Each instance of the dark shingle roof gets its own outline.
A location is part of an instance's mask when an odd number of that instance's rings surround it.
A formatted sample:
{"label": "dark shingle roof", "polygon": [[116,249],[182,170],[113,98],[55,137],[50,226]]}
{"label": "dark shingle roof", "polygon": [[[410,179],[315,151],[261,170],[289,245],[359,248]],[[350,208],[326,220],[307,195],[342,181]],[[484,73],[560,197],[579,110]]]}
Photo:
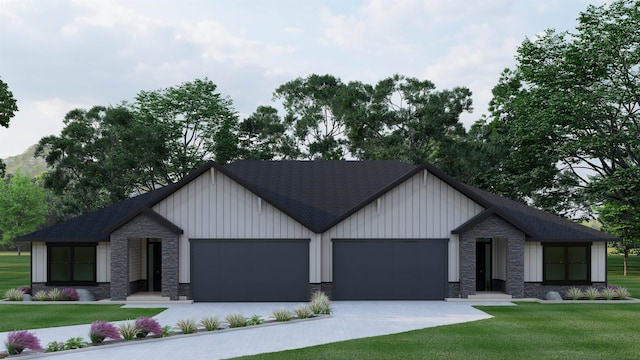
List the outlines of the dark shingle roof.
{"label": "dark shingle roof", "polygon": [[[109,233],[139,213],[154,214],[149,208],[212,168],[228,176],[286,214],[316,233],[322,233],[415,174],[423,170],[427,170],[487,209],[452,232],[459,233],[491,214],[496,214],[523,231],[529,240],[538,241],[611,241],[617,239],[604,233],[467,185],[459,182],[427,163],[417,167],[397,161],[271,161],[245,160],[223,166],[210,162],[177,183],[118,203],[107,207],[34,232],[17,239],[21,241],[109,241]],[[178,227],[172,229],[182,232]],[[159,221],[163,220],[157,215]]]}

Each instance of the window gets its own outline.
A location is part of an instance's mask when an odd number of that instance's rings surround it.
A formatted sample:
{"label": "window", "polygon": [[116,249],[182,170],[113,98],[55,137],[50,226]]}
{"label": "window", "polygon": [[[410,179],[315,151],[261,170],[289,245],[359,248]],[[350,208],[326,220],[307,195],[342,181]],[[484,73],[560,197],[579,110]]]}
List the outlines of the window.
{"label": "window", "polygon": [[551,244],[547,244],[543,243],[543,260],[544,264],[543,275],[543,282],[551,284],[590,284],[590,257],[591,243]]}
{"label": "window", "polygon": [[96,244],[47,244],[48,252],[48,282],[52,284],[91,284],[96,282]]}

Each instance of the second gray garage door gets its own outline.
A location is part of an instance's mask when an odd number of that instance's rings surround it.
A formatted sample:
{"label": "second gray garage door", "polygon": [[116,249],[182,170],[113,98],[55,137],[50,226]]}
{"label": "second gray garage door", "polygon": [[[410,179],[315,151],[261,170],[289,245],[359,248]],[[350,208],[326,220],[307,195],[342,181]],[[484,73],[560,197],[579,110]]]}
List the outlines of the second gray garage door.
{"label": "second gray garage door", "polygon": [[345,240],[333,239],[333,297],[337,300],[442,300],[447,296],[448,288],[448,239],[417,239],[405,240],[401,239]]}
{"label": "second gray garage door", "polygon": [[191,289],[194,301],[230,302],[237,301],[307,301],[309,294],[309,240],[279,240],[261,239],[257,240],[233,239],[191,239],[190,243],[191,257]]}

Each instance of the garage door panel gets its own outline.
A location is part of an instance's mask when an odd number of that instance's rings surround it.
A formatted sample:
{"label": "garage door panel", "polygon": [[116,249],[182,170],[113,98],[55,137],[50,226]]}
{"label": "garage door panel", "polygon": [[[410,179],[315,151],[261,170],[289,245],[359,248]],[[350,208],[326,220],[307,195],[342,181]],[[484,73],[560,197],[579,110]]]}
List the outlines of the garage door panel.
{"label": "garage door panel", "polygon": [[192,258],[191,285],[194,301],[304,301],[308,299],[309,276],[309,240],[245,240],[241,239],[223,240],[199,240],[191,240],[191,254]]}
{"label": "garage door panel", "polygon": [[445,298],[448,286],[447,281],[448,239],[424,239],[410,240],[394,239],[334,240],[333,244],[334,264],[333,294],[335,299],[346,300],[440,300]]}

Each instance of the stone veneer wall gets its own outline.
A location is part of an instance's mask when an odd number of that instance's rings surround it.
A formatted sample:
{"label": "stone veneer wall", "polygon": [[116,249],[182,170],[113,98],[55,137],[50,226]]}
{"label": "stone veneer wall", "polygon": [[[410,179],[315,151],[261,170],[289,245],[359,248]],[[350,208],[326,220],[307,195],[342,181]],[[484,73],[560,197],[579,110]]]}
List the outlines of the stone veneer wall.
{"label": "stone veneer wall", "polygon": [[450,298],[459,298],[461,294],[460,293],[460,283],[458,282],[449,282],[448,285],[448,293],[447,297]]}
{"label": "stone veneer wall", "polygon": [[68,287],[79,289],[85,289],[91,292],[96,300],[109,299],[110,297],[110,291],[111,287],[109,283],[98,283],[97,286],[75,286],[71,285],[65,286],[48,286],[43,283],[32,283],[32,294],[36,294],[34,293],[41,290],[44,291],[49,291],[55,288],[62,289]]}
{"label": "stone veneer wall", "polygon": [[190,283],[180,283],[178,286],[178,296],[180,297],[184,297],[189,300],[193,299],[192,296]]}
{"label": "stone veneer wall", "polygon": [[309,298],[310,300],[312,294],[319,291],[323,292],[329,299],[332,299],[332,295],[333,283],[331,282],[326,282],[324,283],[311,283],[309,287]]}
{"label": "stone veneer wall", "polygon": [[531,298],[535,298],[544,299],[547,292],[552,291],[557,291],[560,295],[564,297],[568,289],[572,287],[576,287],[584,290],[589,287],[594,287],[600,290],[604,289],[607,285],[603,282],[595,282],[591,285],[568,285],[564,286],[560,285],[544,285],[538,282],[526,282],[525,285],[525,297]]}
{"label": "stone veneer wall", "polygon": [[506,240],[506,276],[505,289],[506,293],[511,295],[515,298],[520,298],[524,297],[524,249],[525,237],[524,233],[511,225],[501,218],[495,215],[491,215],[468,230],[460,235],[460,252],[459,256],[460,272],[460,293],[461,297],[465,298],[476,293],[476,242],[478,238],[498,238]]}
{"label": "stone veneer wall", "polygon": [[128,244],[129,238],[159,238],[162,242],[162,288],[161,295],[168,297],[172,300],[178,300],[178,269],[179,265],[178,244],[178,235],[162,226],[147,215],[141,214],[113,232],[110,237],[111,243],[111,300],[125,300],[130,293],[129,274],[129,263]]}

